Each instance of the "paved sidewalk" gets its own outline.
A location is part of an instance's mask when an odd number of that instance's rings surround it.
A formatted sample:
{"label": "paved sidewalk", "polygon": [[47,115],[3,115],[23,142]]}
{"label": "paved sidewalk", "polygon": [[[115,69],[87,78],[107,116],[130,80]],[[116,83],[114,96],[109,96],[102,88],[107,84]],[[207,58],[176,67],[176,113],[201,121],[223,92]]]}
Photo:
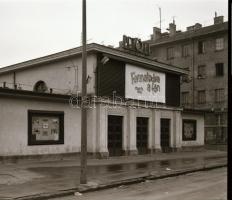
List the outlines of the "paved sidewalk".
{"label": "paved sidewalk", "polygon": [[83,192],[115,186],[143,181],[147,179],[163,178],[169,176],[174,176],[186,173],[220,167],[227,165],[227,152],[209,150],[197,152],[157,153],[150,155],[114,157],[107,159],[88,159],[88,185],[79,185],[80,167],[80,162],[78,158],[74,159],[50,161],[24,161],[16,163],[10,163],[0,164],[0,200],[11,199],[46,199],[46,197],[67,195],[71,194],[75,191]]}

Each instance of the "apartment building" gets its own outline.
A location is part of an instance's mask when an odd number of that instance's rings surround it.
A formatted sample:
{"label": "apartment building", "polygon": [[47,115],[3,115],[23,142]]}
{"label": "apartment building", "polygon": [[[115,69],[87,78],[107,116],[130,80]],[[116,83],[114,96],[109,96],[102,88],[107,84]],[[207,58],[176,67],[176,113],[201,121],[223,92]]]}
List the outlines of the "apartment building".
{"label": "apartment building", "polygon": [[224,22],[224,16],[219,16],[215,13],[212,25],[203,27],[200,23],[187,27],[185,32],[176,29],[175,21],[169,24],[168,32],[162,33],[160,29],[156,27],[153,28],[153,33],[149,41],[150,47],[151,58],[168,64],[181,67],[190,71],[188,76],[182,76],[181,83],[181,103],[184,108],[188,109],[205,111],[205,143],[227,143],[227,134],[228,82],[228,22]]}

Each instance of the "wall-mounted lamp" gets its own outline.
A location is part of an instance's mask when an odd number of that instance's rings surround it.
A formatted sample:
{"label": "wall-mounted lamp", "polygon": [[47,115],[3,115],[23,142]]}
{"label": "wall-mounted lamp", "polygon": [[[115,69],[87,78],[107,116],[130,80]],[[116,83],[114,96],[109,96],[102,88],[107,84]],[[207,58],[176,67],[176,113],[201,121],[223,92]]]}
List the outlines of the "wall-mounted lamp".
{"label": "wall-mounted lamp", "polygon": [[92,77],[88,75],[86,81],[88,84],[89,82]]}
{"label": "wall-mounted lamp", "polygon": [[110,59],[106,56],[104,56],[101,60],[101,62],[103,65],[107,63],[109,60]]}

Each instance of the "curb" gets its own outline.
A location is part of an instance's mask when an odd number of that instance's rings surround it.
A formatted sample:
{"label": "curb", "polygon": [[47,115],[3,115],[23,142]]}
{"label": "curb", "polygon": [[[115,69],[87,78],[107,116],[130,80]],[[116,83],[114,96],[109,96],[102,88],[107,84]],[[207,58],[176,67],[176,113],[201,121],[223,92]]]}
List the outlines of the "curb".
{"label": "curb", "polygon": [[51,198],[55,198],[62,197],[70,195],[72,195],[76,192],[85,193],[90,192],[107,189],[120,186],[123,185],[127,185],[139,183],[148,180],[164,179],[165,178],[178,176],[196,172],[203,171],[211,170],[224,167],[227,167],[227,164],[213,164],[215,165],[210,165],[206,166],[196,167],[188,169],[178,170],[169,171],[161,174],[162,175],[152,175],[152,172],[148,175],[136,178],[132,178],[130,179],[111,182],[105,184],[101,184],[96,186],[89,186],[85,185],[77,187],[78,188],[73,188],[66,190],[58,191],[50,193],[34,195],[21,197],[13,198],[6,198],[2,200],[45,200]]}

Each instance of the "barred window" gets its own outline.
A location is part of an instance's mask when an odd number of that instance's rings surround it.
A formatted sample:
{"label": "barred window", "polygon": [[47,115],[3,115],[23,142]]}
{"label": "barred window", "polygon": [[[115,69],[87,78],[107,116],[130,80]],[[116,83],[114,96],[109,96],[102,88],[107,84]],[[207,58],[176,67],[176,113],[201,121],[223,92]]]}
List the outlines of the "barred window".
{"label": "barred window", "polygon": [[174,57],[174,49],[175,48],[171,47],[167,49],[167,57],[168,61],[169,59],[173,59]]}
{"label": "barred window", "polygon": [[189,45],[184,45],[182,48],[182,56],[185,57],[189,56]]}
{"label": "barred window", "polygon": [[206,66],[204,65],[199,65],[198,68],[198,78],[205,78],[206,74]]}
{"label": "barred window", "polygon": [[182,99],[180,100],[182,100],[182,104],[189,104],[189,96],[190,98],[189,92],[182,92],[181,95]]}
{"label": "barred window", "polygon": [[224,74],[224,64],[222,63],[217,63],[215,64],[216,72],[216,76],[223,76]]}
{"label": "barred window", "polygon": [[199,41],[198,44],[198,54],[202,54],[205,53],[205,42],[203,41]]}
{"label": "barred window", "polygon": [[202,91],[198,91],[198,103],[201,104],[205,104],[206,102],[206,94],[205,90],[200,90]]}
{"label": "barred window", "polygon": [[223,50],[224,48],[224,38],[217,38],[215,41],[215,49],[218,50]]}
{"label": "barred window", "polygon": [[224,89],[216,89],[215,92],[215,102],[223,102],[224,100],[225,95],[224,94]]}

